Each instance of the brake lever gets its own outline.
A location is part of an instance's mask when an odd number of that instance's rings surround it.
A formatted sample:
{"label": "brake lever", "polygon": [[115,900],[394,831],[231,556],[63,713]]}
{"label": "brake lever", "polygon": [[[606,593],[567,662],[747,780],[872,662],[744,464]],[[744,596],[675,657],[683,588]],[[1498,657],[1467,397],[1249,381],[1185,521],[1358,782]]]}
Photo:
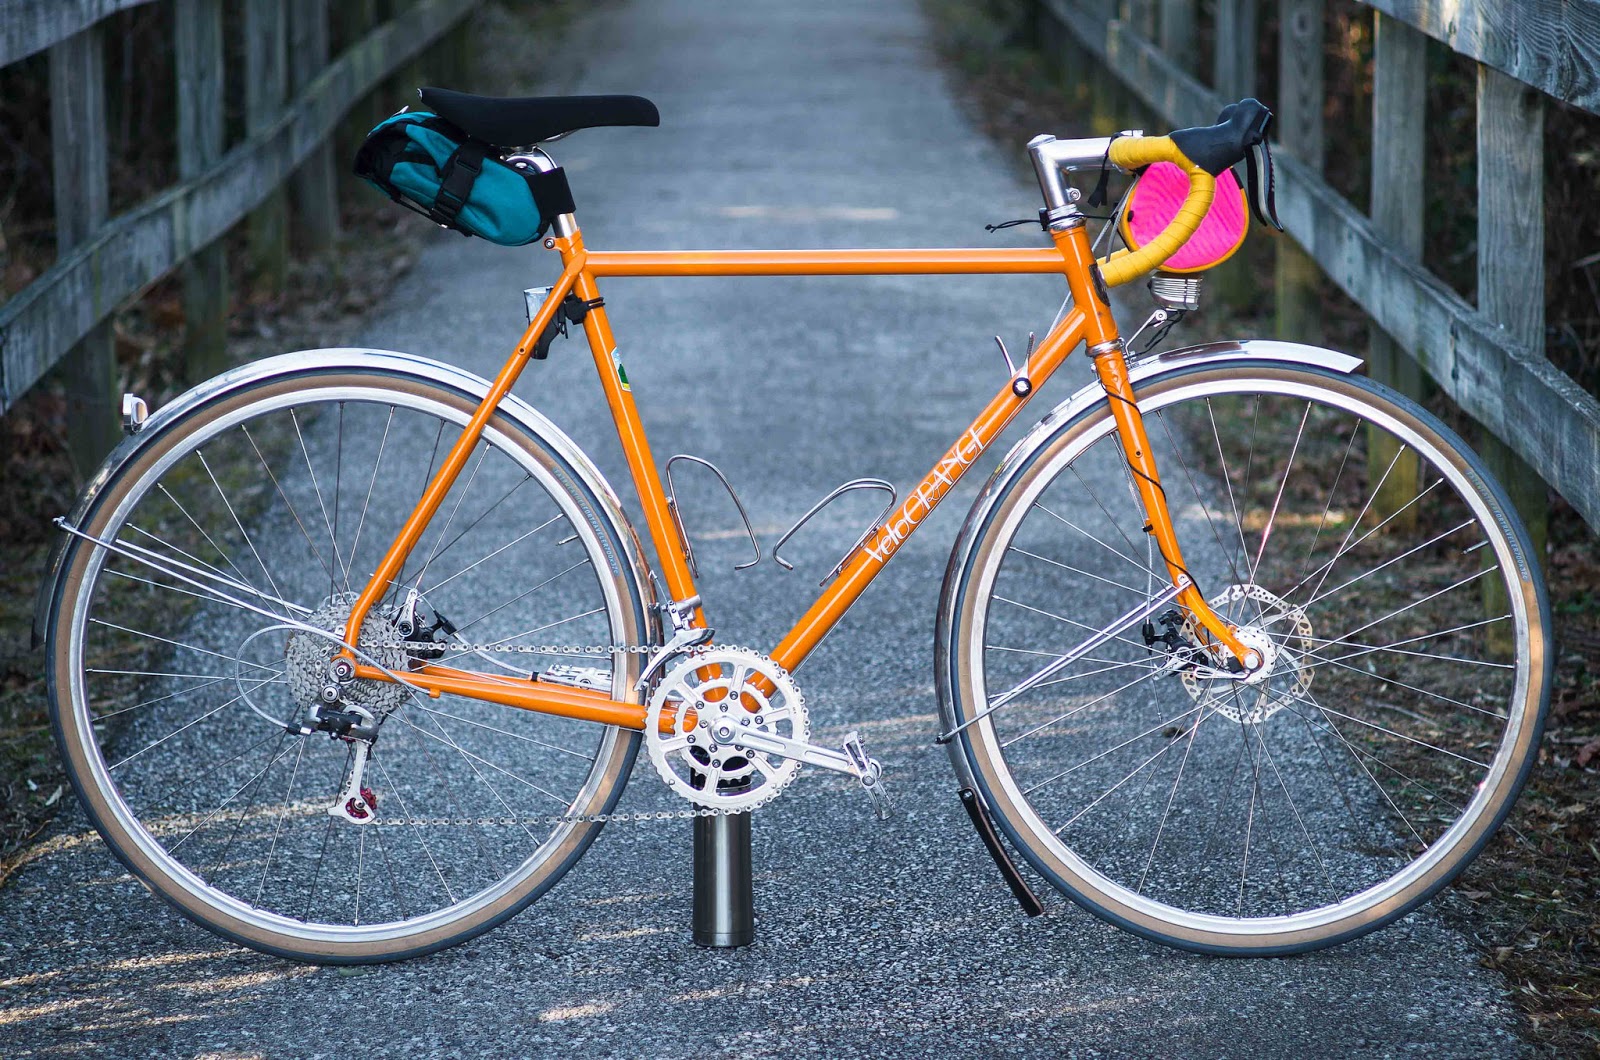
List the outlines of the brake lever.
{"label": "brake lever", "polygon": [[1280,232],[1285,230],[1275,211],[1275,181],[1269,144],[1263,129],[1260,139],[1249,147],[1246,156],[1248,196],[1252,211],[1258,221]]}

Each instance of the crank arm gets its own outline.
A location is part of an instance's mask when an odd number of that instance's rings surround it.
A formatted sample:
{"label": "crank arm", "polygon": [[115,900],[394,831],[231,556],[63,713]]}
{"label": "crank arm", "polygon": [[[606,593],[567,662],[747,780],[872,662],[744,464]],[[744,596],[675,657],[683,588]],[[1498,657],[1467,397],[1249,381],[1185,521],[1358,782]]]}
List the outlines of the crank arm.
{"label": "crank arm", "polygon": [[866,754],[859,735],[853,732],[846,737],[841,752],[826,747],[794,740],[766,732],[753,731],[741,728],[735,731],[729,741],[735,746],[799,761],[854,777],[868,795],[879,818],[886,819],[892,813],[892,805],[882,782],[882,768],[880,763]]}
{"label": "crank arm", "polygon": [[744,749],[760,751],[783,758],[796,760],[832,771],[860,778],[856,763],[848,754],[822,746],[794,740],[774,734],[742,730],[735,731],[729,742]]}

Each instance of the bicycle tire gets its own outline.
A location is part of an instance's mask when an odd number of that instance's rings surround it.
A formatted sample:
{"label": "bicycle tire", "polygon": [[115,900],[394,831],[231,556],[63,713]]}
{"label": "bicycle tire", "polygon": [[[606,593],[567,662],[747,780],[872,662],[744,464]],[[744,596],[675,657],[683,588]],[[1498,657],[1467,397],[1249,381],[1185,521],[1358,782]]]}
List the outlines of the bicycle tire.
{"label": "bicycle tire", "polygon": [[[399,356],[333,350],[262,361],[219,379],[160,413],[114,457],[75,525],[97,539],[142,545],[164,560],[160,569],[73,536],[61,558],[47,619],[52,721],[67,771],[90,818],[121,862],[189,918],[242,945],[297,960],[333,964],[402,960],[459,943],[501,923],[547,892],[590,846],[602,826],[558,818],[609,812],[620,795],[638,748],[640,734],[448,696],[433,700],[378,682],[357,682],[351,699],[381,718],[368,777],[377,803],[366,826],[330,816],[354,749],[327,734],[296,735],[289,726],[305,709],[304,687],[333,643],[277,626],[290,618],[333,630],[443,454],[477,406],[486,386],[449,367]],[[514,400],[497,410],[398,583],[420,586],[424,615],[450,620],[465,637],[519,646],[643,644],[653,636],[634,537],[609,490],[574,445]],[[642,657],[619,653],[597,663],[619,698],[630,698]],[[363,627],[392,637],[400,612],[398,587]],[[583,660],[516,655],[525,664]],[[483,658],[446,660],[496,672]]]}
{"label": "bicycle tire", "polygon": [[[1253,687],[1209,677],[1161,636],[1194,646],[1201,638],[1179,620],[1132,627],[964,730],[949,748],[958,770],[978,787],[1008,839],[1048,881],[1094,914],[1150,939],[1197,952],[1243,955],[1293,954],[1336,944],[1390,923],[1424,902],[1463,870],[1505,818],[1535,759],[1550,689],[1549,604],[1527,534],[1502,491],[1460,439],[1418,405],[1362,377],[1283,363],[1180,366],[1141,383],[1137,391],[1189,569],[1215,608],[1272,644],[1273,674]],[[949,562],[937,628],[938,684],[946,723],[961,726],[1085,636],[1149,597],[1167,578],[1136,501],[1104,398],[1025,441],[978,498]],[[1481,582],[1499,586],[1497,610],[1486,611]]]}

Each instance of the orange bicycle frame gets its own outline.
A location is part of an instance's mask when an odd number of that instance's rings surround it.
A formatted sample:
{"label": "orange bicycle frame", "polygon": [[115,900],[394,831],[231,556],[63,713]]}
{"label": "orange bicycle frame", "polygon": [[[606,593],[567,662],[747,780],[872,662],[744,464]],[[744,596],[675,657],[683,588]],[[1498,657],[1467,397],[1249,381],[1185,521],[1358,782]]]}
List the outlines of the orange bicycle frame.
{"label": "orange bicycle frame", "polygon": [[[576,225],[543,244],[561,255],[562,273],[352,608],[346,624],[346,644],[353,644],[366,615],[398,578],[410,554],[476,446],[485,424],[526,367],[539,339],[570,292],[590,305],[583,327],[672,601],[685,601],[697,595],[681,532],[670,512],[632,392],[614,355],[615,343],[596,283],[600,277],[1060,273],[1070,286],[1073,306],[906,498],[846,558],[837,576],[769,655],[792,672],[824,638],[908,538],[1081,342],[1087,342],[1100,380],[1111,399],[1111,412],[1153,535],[1183,607],[1224,648],[1241,660],[1249,652],[1188,579],[1145,429],[1129,380],[1118,329],[1095,273],[1095,261],[1083,224],[1053,231],[1053,248],[638,252],[589,252]],[[425,664],[398,677],[430,697],[448,693],[549,714],[642,729],[647,708],[588,690]],[[357,678],[394,680],[386,671],[360,662],[351,654]],[[691,624],[705,626],[703,609],[695,608]]]}

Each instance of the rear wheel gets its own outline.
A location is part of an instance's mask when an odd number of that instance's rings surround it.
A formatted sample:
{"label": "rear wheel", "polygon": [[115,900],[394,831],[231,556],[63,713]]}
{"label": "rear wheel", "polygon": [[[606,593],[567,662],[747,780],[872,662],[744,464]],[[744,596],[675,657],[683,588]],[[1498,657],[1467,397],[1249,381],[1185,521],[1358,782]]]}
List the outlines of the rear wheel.
{"label": "rear wheel", "polygon": [[[446,695],[433,700],[381,681],[348,684],[338,708],[358,721],[356,730],[300,732],[329,677],[334,641],[305,628],[340,631],[354,599],[476,406],[475,396],[404,373],[322,366],[265,374],[168,422],[152,421],[141,447],[99,492],[80,528],[113,549],[74,539],[60,569],[49,628],[54,722],[66,766],[91,817],[119,858],[188,916],[243,944],[296,959],[337,963],[391,960],[450,946],[501,922],[547,891],[591,843],[600,825],[565,818],[608,811],[622,791],[639,734]],[[524,679],[554,663],[588,668],[588,678],[626,698],[637,675],[639,655],[583,656],[565,648],[643,643],[648,628],[623,525],[587,482],[575,451],[502,412],[494,416],[401,576],[362,627],[361,650],[396,671],[426,651],[447,665]],[[557,648],[556,653],[469,652],[462,643],[506,649]],[[432,649],[405,647],[436,627],[443,643]]]}
{"label": "rear wheel", "polygon": [[[1041,874],[1093,911],[1140,934],[1192,950],[1256,954],[1306,951],[1350,938],[1404,915],[1456,875],[1504,818],[1535,757],[1549,687],[1548,608],[1524,529],[1475,457],[1425,410],[1363,378],[1258,364],[1191,367],[1142,384],[1139,399],[1189,569],[1212,605],[1269,659],[1265,674],[1249,683],[1222,678],[1196,650],[1202,638],[1177,610],[1126,629],[964,731],[955,748],[1010,838]],[[940,621],[940,682],[949,721],[964,723],[1166,584],[1104,402],[1063,425],[1019,459],[970,518],[949,570]]]}

